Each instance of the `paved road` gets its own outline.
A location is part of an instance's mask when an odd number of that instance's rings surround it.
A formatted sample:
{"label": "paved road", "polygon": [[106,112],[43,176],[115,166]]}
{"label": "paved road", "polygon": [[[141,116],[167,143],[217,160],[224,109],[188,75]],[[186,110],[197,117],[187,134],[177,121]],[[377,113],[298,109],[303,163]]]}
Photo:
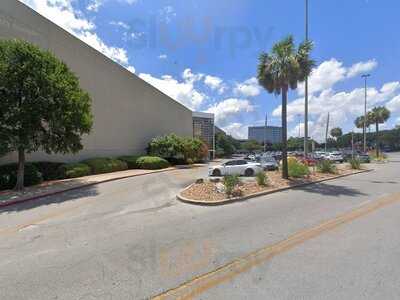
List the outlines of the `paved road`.
{"label": "paved road", "polygon": [[[400,261],[400,237],[398,233],[400,208],[400,154],[394,154],[388,164],[375,166],[375,172],[358,175],[219,207],[206,207],[187,205],[174,200],[176,192],[196,178],[204,175],[207,169],[181,170],[112,182],[55,197],[0,210],[0,299],[146,299],[182,285],[183,294],[201,299],[361,299],[396,299],[400,297],[400,272],[397,267]],[[386,205],[377,206],[366,214],[347,214],[361,206],[381,202]],[[346,217],[342,223],[314,229],[320,224],[344,213]],[[248,256],[256,250],[262,251],[262,259]],[[226,268],[238,259],[242,267]],[[271,255],[269,245],[278,245]],[[225,271],[219,278],[217,269]],[[209,277],[200,277],[209,272]]]}

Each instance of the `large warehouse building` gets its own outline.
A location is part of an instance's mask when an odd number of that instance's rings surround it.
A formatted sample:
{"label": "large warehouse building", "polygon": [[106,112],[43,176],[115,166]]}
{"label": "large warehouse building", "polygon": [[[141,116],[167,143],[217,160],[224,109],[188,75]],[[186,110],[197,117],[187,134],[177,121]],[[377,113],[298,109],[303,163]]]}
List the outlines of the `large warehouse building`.
{"label": "large warehouse building", "polygon": [[[0,38],[5,39],[19,38],[34,43],[44,49],[48,49],[67,64],[74,73],[79,77],[82,88],[88,92],[92,99],[92,112],[94,116],[94,125],[91,134],[83,138],[84,149],[76,155],[48,155],[44,153],[34,153],[28,156],[28,160],[43,160],[76,161],[90,157],[105,156],[115,156],[129,154],[140,154],[144,152],[148,142],[156,136],[172,133],[184,136],[193,136],[192,112],[184,106],[172,99],[113,61],[37,13],[33,10],[16,0],[0,0]],[[12,154],[2,158],[0,162],[7,162],[16,159],[16,155]]]}

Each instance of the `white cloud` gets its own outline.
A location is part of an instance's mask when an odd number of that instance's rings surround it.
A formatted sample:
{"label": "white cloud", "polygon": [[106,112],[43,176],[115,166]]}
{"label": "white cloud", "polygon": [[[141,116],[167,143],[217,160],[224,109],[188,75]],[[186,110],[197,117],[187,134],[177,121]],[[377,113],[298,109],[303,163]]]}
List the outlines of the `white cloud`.
{"label": "white cloud", "polygon": [[209,87],[212,90],[218,90],[219,95],[220,94],[224,93],[224,92],[226,88],[224,84],[223,85],[223,80],[220,78],[215,76],[207,75],[204,80],[205,85]]}
{"label": "white cloud", "polygon": [[[333,57],[330,61],[325,61],[313,70],[310,76],[309,81],[309,92],[310,94],[318,92],[330,88],[334,85],[340,81],[344,80],[346,76],[346,69],[343,65],[343,63],[336,60]],[[304,89],[305,91],[304,83],[299,85],[298,90],[299,95],[304,95]]]}
{"label": "white cloud", "polygon": [[173,7],[168,5],[159,10],[159,15],[163,22],[167,23],[167,24],[171,22],[173,18],[177,15]]}
{"label": "white cloud", "polygon": [[162,54],[158,56],[159,59],[164,60],[168,58],[169,57],[165,54]]}
{"label": "white cloud", "polygon": [[375,61],[377,60],[369,60],[365,62],[360,62],[355,64],[348,70],[347,77],[351,78],[371,71],[377,67],[378,65],[379,64]]}
{"label": "white cloud", "polygon": [[400,95],[397,96],[392,99],[392,100],[387,103],[386,107],[392,112],[400,112]]}
{"label": "white cloud", "polygon": [[136,71],[134,67],[133,66],[129,66],[125,68],[132,73],[135,73]]}
{"label": "white cloud", "polygon": [[71,0],[20,0],[42,15],[83,41],[104,54],[113,60],[123,65],[129,65],[128,56],[126,50],[122,48],[114,47],[105,44],[98,35],[94,32],[95,26],[92,22],[84,18],[81,12],[73,8]]}
{"label": "white cloud", "polygon": [[258,83],[257,78],[253,77],[241,83],[236,84],[236,86],[234,90],[235,95],[240,95],[246,97],[253,97],[258,96],[261,92],[261,88]]}
{"label": "white cloud", "polygon": [[[310,135],[318,140],[324,139],[324,131],[327,114],[330,113],[332,126],[342,126],[345,124],[353,124],[354,119],[358,116],[363,114],[364,108],[364,88],[357,88],[349,92],[336,92],[332,89],[323,90],[319,95],[311,95],[309,99],[309,111],[310,119],[315,121],[312,127],[310,125]],[[367,92],[368,96],[368,107],[370,108],[377,105],[381,105],[392,99],[387,105],[389,109],[397,108],[398,96],[393,99],[394,93],[400,90],[400,84],[394,83],[386,83],[379,91],[375,88],[368,88]],[[288,104],[288,122],[296,121],[296,116],[303,113],[304,109],[304,98],[298,98]],[[273,112],[273,116],[277,117],[281,117],[281,106],[278,106]]]}
{"label": "white cloud", "polygon": [[188,68],[183,71],[182,76],[183,79],[188,82],[194,83],[201,80],[204,76],[205,75],[201,73],[195,74],[194,74],[190,68]]}
{"label": "white cloud", "polygon": [[237,116],[244,112],[248,113],[249,112],[253,112],[255,107],[251,104],[249,100],[233,98],[229,98],[218,103],[208,108],[206,112],[215,114],[215,121],[218,125],[225,126],[231,117]]}
{"label": "white cloud", "polygon": [[235,122],[223,127],[222,129],[228,134],[232,136],[237,139],[247,139],[248,135],[248,126],[241,123]]}
{"label": "white cloud", "polygon": [[139,77],[155,87],[170,97],[174,99],[184,105],[193,110],[197,110],[203,103],[207,96],[195,89],[194,84],[196,80],[196,75],[192,74],[190,69],[186,69],[183,75],[184,79],[183,81],[179,81],[169,75],[165,75],[160,78],[156,78],[149,74],[139,74]]}
{"label": "white cloud", "polygon": [[110,24],[111,25],[123,28],[123,29],[128,30],[130,29],[130,26],[124,22],[120,21],[111,21]]}
{"label": "white cloud", "polygon": [[[104,3],[108,0],[90,0],[86,8],[86,9],[90,11],[97,12],[102,5],[103,7]],[[118,2],[130,4],[133,4],[138,1],[136,0],[118,0]]]}
{"label": "white cloud", "polygon": [[[325,61],[315,68],[312,72],[309,79],[309,92],[310,94],[319,92],[328,89],[332,88],[336,84],[344,80],[347,78],[351,78],[361,74],[372,70],[377,67],[378,63],[374,60],[370,60],[365,62],[359,62],[353,65],[349,68],[346,68],[343,63],[333,58],[331,60]],[[300,95],[304,95],[305,91],[304,83],[299,84],[298,93]]]}

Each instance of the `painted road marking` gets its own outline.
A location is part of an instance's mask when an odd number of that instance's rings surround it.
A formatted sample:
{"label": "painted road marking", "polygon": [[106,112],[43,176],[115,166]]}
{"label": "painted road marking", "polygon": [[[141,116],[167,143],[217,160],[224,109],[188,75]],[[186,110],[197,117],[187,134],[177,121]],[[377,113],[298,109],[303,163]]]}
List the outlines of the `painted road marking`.
{"label": "painted road marking", "polygon": [[324,233],[332,230],[344,224],[350,223],[354,220],[367,215],[381,208],[395,203],[400,202],[400,193],[396,193],[388,196],[383,197],[375,201],[362,205],[355,209],[310,229],[303,230],[278,243],[266,247],[251,253],[241,258],[235,260],[215,270],[197,277],[187,282],[176,288],[172,289],[151,299],[158,300],[177,299],[184,300],[191,299],[218,285],[229,281],[254,267],[262,264],[276,256],[285,252],[299,245]]}

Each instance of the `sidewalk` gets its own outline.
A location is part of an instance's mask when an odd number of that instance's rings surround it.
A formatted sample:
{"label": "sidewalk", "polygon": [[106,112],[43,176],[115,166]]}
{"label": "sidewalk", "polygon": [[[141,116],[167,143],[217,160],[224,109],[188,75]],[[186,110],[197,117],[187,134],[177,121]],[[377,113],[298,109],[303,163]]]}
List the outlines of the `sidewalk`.
{"label": "sidewalk", "polygon": [[160,170],[142,170],[138,169],[104,174],[94,175],[72,179],[58,180],[45,182],[39,185],[25,188],[23,192],[19,192],[11,190],[4,191],[0,191],[0,207],[2,207],[24,202],[38,199],[47,196],[49,196],[72,190],[73,190],[106,182],[127,178],[177,170],[181,169],[194,168],[204,166],[201,164],[195,164],[191,166],[180,166],[172,167]]}

